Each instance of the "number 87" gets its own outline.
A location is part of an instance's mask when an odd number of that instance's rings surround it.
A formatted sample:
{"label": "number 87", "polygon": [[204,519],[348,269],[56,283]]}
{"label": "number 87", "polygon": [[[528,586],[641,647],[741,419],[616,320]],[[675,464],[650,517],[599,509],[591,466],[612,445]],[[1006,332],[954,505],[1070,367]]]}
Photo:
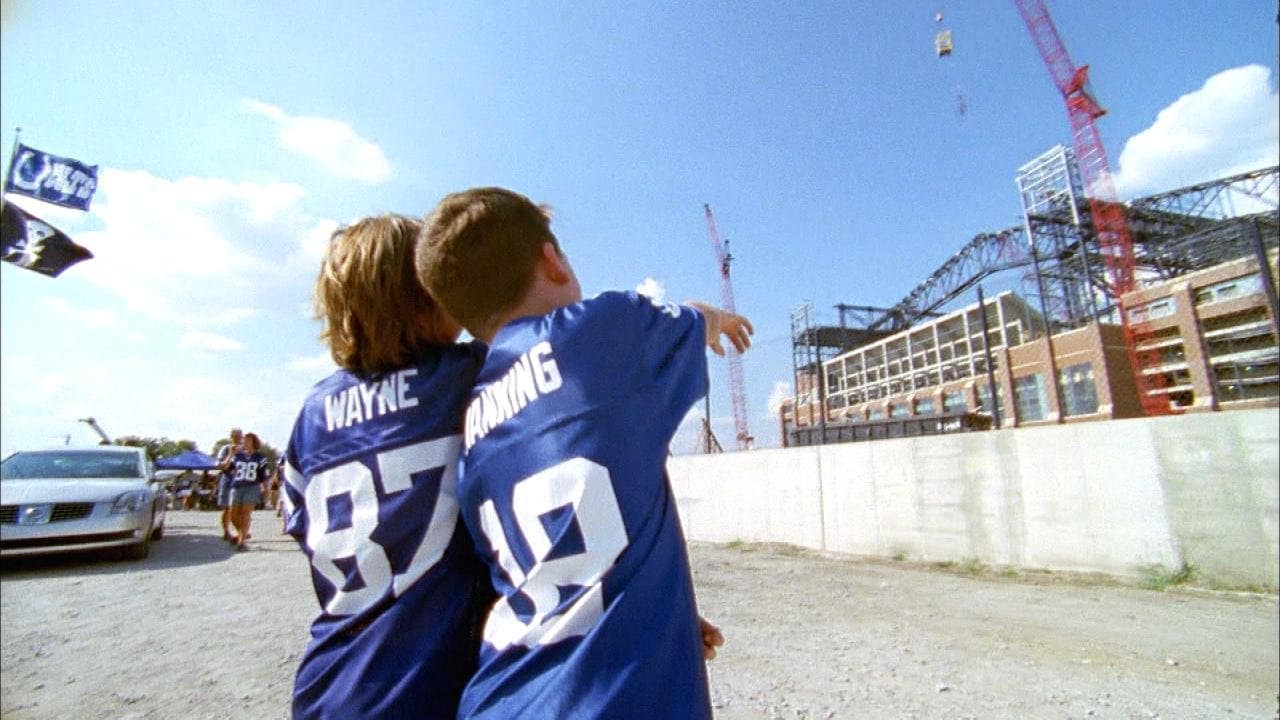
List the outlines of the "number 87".
{"label": "number 87", "polygon": [[[461,436],[451,436],[379,453],[376,458],[384,494],[390,495],[411,489],[412,474],[436,468],[444,468],[435,506],[422,540],[404,571],[392,574],[385,550],[370,537],[379,524],[379,501],[371,470],[360,461],[352,461],[315,475],[306,486],[306,506],[309,516],[306,543],[312,550],[312,565],[336,590],[324,606],[325,612],[334,615],[356,614],[378,601],[390,588],[397,597],[438,562],[450,542],[458,517],[456,494],[456,472]],[[350,526],[329,531],[329,499],[349,493],[351,501]],[[353,557],[364,585],[346,590],[347,576],[335,560]]]}

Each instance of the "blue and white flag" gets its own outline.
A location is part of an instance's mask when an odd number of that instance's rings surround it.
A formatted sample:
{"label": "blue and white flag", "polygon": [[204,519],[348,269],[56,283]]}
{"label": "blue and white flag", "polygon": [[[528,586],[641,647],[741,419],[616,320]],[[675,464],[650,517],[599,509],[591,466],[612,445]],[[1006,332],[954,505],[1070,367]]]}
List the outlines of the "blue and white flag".
{"label": "blue and white flag", "polygon": [[85,164],[79,161],[50,154],[18,143],[4,187],[5,191],[24,195],[53,204],[87,211],[97,184],[98,166]]}
{"label": "blue and white flag", "polygon": [[0,225],[0,260],[55,278],[70,266],[93,257],[89,250],[76,244],[64,233],[38,218],[17,207],[13,202],[4,203]]}

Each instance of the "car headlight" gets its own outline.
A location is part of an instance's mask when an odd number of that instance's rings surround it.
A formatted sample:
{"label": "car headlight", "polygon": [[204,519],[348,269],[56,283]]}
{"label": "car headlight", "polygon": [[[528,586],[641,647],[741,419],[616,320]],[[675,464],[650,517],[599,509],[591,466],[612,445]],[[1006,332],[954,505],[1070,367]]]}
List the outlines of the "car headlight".
{"label": "car headlight", "polygon": [[111,509],[111,513],[123,513],[136,511],[146,503],[147,499],[147,491],[132,491],[120,495],[115,501]]}

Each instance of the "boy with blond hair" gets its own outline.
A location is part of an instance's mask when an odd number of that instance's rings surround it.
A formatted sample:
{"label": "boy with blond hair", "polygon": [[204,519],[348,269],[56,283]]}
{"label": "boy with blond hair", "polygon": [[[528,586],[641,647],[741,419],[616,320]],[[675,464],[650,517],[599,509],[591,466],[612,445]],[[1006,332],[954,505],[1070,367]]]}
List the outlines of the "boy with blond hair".
{"label": "boy with blond hair", "polygon": [[522,195],[500,188],[477,188],[445,197],[427,219],[416,256],[421,282],[461,324],[489,349],[466,412],[458,487],[461,511],[499,596],[485,624],[479,669],[463,694],[458,717],[491,720],[523,718],[710,718],[711,712],[705,660],[723,640],[716,628],[699,620],[684,540],[665,468],[669,442],[688,409],[708,391],[704,343],[720,354],[722,333],[740,352],[749,346],[750,322],[702,303],[663,306],[635,293],[608,292],[586,300],[551,228],[547,212]]}
{"label": "boy with blond hair", "polygon": [[332,234],[315,288],[314,304],[337,371],[314,386],[300,413],[288,442],[284,468],[285,526],[310,558],[313,586],[321,608],[296,675],[292,703],[293,718],[454,718],[461,690],[475,668],[480,614],[493,597],[458,515],[455,486],[463,408],[484,353],[477,344],[454,344],[461,329],[422,288],[415,277],[413,253],[420,222],[395,214],[364,219]]}

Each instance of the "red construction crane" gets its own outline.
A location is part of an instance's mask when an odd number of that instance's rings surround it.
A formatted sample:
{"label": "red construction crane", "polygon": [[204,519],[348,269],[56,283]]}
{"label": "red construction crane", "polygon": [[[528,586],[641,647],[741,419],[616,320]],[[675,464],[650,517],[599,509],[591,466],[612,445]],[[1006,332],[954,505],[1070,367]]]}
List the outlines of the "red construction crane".
{"label": "red construction crane", "polygon": [[1146,325],[1145,316],[1131,317],[1131,308],[1125,308],[1119,300],[1125,293],[1137,289],[1132,241],[1122,207],[1118,202],[1105,150],[1095,120],[1106,112],[1094,98],[1088,85],[1088,65],[1074,65],[1043,0],[1014,0],[1055,85],[1063,97],[1072,130],[1075,152],[1085,192],[1089,199],[1094,228],[1118,309],[1142,409],[1147,416],[1171,414],[1172,409],[1168,396],[1164,393],[1165,377],[1159,370],[1160,362],[1159,350],[1141,346]]}
{"label": "red construction crane", "polygon": [[[751,449],[754,438],[750,434],[748,427],[748,415],[741,356],[731,344],[726,344],[725,349],[729,372],[729,379],[735,428],[736,449],[743,450]],[[714,221],[711,209],[708,204],[704,204],[705,214],[709,237],[717,256],[721,280],[722,308],[736,314],[736,310],[730,277],[730,266],[733,258],[728,249],[728,240],[722,243]]]}

